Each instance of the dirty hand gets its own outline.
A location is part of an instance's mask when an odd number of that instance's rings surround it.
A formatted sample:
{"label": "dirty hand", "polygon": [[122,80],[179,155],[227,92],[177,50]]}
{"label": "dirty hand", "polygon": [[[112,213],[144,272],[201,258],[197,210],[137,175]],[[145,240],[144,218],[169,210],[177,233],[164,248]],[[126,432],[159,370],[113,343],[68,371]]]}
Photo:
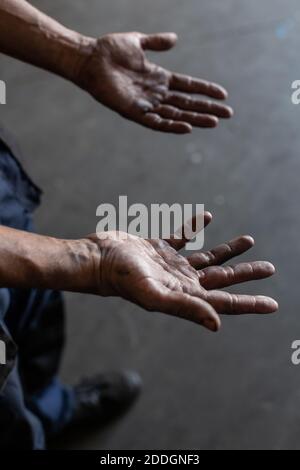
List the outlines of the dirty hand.
{"label": "dirty hand", "polygon": [[193,127],[212,128],[217,126],[220,118],[230,118],[233,113],[231,108],[220,103],[195,96],[200,95],[218,100],[226,100],[227,94],[224,88],[216,84],[184,75],[173,73],[149,61],[144,54],[146,50],[163,51],[173,48],[177,41],[177,36],[172,33],[165,33],[149,35],[133,32],[134,33],[111,34],[92,41],[88,53],[85,57],[74,81],[100,102],[130,120],[157,131],[179,134],[191,133]]}
{"label": "dirty hand", "polygon": [[[120,238],[120,233],[116,232],[104,233],[102,241],[95,235],[89,238],[98,246],[101,253],[99,264],[93,263],[95,272],[99,273],[94,292],[106,296],[119,296],[139,305],[148,311],[157,311],[186,319],[202,325],[212,331],[217,331],[220,327],[220,321],[219,314],[237,315],[242,314],[267,314],[275,312],[279,307],[273,299],[264,296],[236,295],[220,290],[239,283],[267,278],[273,275],[275,271],[273,265],[267,262],[260,261],[237,264],[233,266],[221,266],[227,261],[248,251],[254,244],[254,240],[248,236],[242,236],[230,242],[219,246],[211,251],[195,253],[186,259],[177,252],[184,246],[184,242],[173,239],[167,241],[163,240],[146,240],[126,234]],[[205,213],[206,226],[211,220],[211,214]]]}

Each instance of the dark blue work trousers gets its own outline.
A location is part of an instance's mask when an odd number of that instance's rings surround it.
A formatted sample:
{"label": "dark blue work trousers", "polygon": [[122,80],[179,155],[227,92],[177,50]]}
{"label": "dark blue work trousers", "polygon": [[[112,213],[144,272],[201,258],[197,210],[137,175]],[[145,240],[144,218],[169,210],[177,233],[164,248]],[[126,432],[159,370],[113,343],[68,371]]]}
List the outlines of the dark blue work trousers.
{"label": "dark blue work trousers", "polygon": [[[71,389],[62,385],[58,379],[57,375],[64,343],[64,306],[61,292],[46,290],[11,289],[0,286],[0,338],[2,349],[5,353],[5,361],[0,366],[0,450],[24,449],[35,450],[45,448],[45,436],[59,431],[71,418],[73,406],[73,393]],[[41,192],[26,174],[18,160],[12,147],[0,138],[0,224],[24,231],[33,231],[32,213],[40,202]]]}

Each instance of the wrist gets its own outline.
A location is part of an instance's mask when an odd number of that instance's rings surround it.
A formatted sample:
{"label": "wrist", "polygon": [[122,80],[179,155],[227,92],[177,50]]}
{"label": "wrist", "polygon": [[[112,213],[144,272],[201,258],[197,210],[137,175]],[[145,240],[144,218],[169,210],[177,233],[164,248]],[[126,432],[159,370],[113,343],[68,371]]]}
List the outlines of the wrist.
{"label": "wrist", "polygon": [[[124,243],[131,237],[128,233],[117,231],[111,231],[107,232],[99,232],[95,234],[89,235],[88,239],[94,246],[91,250],[95,274],[94,279],[96,282],[96,294],[103,296],[114,296],[119,295],[117,278],[121,275],[122,276],[126,271],[120,264],[120,249]],[[126,258],[126,245],[125,250],[122,252]]]}
{"label": "wrist", "polygon": [[27,241],[20,255],[20,265],[23,266],[23,280],[17,280],[22,285],[24,284],[29,287],[36,287],[44,289],[89,293],[97,293],[99,269],[101,262],[101,253],[98,247],[89,239],[71,240],[66,240],[49,237],[44,237],[33,235]]}
{"label": "wrist", "polygon": [[69,291],[86,293],[99,294],[99,286],[101,283],[101,267],[102,263],[101,249],[98,245],[88,238],[76,240],[60,240],[61,246],[61,261],[57,263],[58,271],[57,273],[53,273],[55,277],[62,279],[61,285],[58,289]]}
{"label": "wrist", "polygon": [[93,234],[78,240],[72,240],[50,239],[47,250],[47,260],[45,264],[42,262],[38,265],[37,278],[41,279],[42,287],[75,292],[88,293],[104,296],[112,296],[117,295],[116,283],[115,281],[116,273],[119,274],[118,263],[115,255],[116,249],[120,248],[120,243],[127,240],[129,235],[122,232],[104,232],[106,233]]}
{"label": "wrist", "polygon": [[77,85],[80,86],[80,75],[81,75],[86,63],[92,55],[96,41],[95,39],[70,30],[65,30],[64,35],[60,38],[58,47],[57,58],[57,68],[56,73]]}

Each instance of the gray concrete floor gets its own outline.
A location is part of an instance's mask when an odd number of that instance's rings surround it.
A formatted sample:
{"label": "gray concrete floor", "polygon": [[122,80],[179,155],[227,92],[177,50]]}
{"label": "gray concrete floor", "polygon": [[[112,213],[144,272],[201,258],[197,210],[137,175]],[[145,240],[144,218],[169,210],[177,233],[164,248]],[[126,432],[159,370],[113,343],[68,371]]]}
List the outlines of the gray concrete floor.
{"label": "gray concrete floor", "polygon": [[299,300],[299,246],[300,108],[290,104],[290,85],[300,74],[299,2],[294,0],[164,0],[65,1],[35,0],[35,4],[70,26],[90,35],[99,35],[114,31],[139,30],[147,32],[173,30],[179,33],[181,40],[175,51],[155,58],[171,68],[222,82],[230,90],[230,102],[236,110],[235,120],[225,123],[216,131],[195,131],[192,136],[181,138],[155,134],[129,123],[103,108],[79,90],[59,78],[1,56],[0,77],[8,82],[8,104],[0,108],[0,119],[19,136],[32,177],[45,189],[44,205],[37,215],[38,228],[42,233],[75,238],[95,230],[96,222],[95,210],[100,202],[117,202],[118,195],[127,194],[130,202],[202,202],[215,214],[215,221],[205,236],[208,248],[238,234],[247,232],[255,236],[257,244],[250,257],[257,259],[268,259],[276,264],[278,271],[275,279],[248,286],[248,291],[274,295],[281,302],[280,315],[273,317],[224,318],[222,332],[214,336],[192,324],[160,315],[146,313],[120,300],[105,300],[83,295],[68,295],[68,345],[61,375],[70,383],[80,376],[111,368],[125,367],[136,368],[144,377],[145,389],[141,400],[131,413],[119,423],[105,430],[66,444],[66,448],[89,449],[300,449],[300,369],[291,365],[291,342],[300,337]]}

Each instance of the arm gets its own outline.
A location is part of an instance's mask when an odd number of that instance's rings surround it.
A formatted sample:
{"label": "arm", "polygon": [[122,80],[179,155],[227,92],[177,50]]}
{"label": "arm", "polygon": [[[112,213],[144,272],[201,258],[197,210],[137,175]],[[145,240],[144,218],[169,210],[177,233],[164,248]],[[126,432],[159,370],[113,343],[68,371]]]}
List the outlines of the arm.
{"label": "arm", "polygon": [[64,240],[51,237],[42,236],[9,228],[4,226],[0,226],[0,287],[53,289],[80,292],[95,292],[96,277],[92,267],[94,262],[99,267],[98,272],[100,272],[100,264],[101,252],[94,242],[88,239],[76,240]]}
{"label": "arm", "polygon": [[[193,254],[190,258],[183,257],[176,251],[184,247],[184,243],[178,243],[178,239],[165,240],[146,240],[126,234],[119,238],[118,231],[89,236],[80,240],[63,240],[27,233],[0,226],[0,287],[28,288],[36,287],[87,293],[103,296],[117,296],[130,301],[149,311],[157,311],[189,320],[202,325],[212,331],[217,331],[220,326],[219,314],[266,314],[275,312],[279,306],[274,300],[265,296],[233,295],[220,289],[239,283],[261,279],[274,275],[275,269],[270,263],[264,262],[241,263],[231,267],[221,267],[223,263],[249,250],[254,244],[252,237],[240,237],[209,252]],[[206,226],[211,220],[210,213],[205,213]]]}
{"label": "arm", "polygon": [[76,70],[85,52],[85,47],[89,48],[93,40],[68,29],[53,19],[44,14],[24,0],[0,0],[0,52],[49,71],[71,80],[76,76]]}
{"label": "arm", "polygon": [[41,12],[24,0],[0,0],[0,51],[14,57],[57,74],[71,81],[89,93],[98,101],[128,119],[154,130],[183,134],[191,132],[193,127],[215,128],[221,118],[228,118],[232,116],[232,109],[222,104],[193,97],[194,94],[200,94],[221,101],[227,97],[227,92],[219,85],[202,80],[171,72],[148,61],[145,54],[145,50],[165,51],[175,46],[178,37],[172,33],[148,35],[137,33],[110,34],[99,38],[93,38],[82,35],[65,27]]}

